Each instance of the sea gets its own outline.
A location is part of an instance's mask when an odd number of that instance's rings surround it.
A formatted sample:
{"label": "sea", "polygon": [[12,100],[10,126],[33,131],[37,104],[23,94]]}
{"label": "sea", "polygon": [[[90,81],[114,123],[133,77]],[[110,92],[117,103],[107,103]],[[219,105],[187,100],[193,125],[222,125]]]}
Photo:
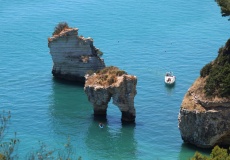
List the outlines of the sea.
{"label": "sea", "polygon": [[[225,44],[229,37],[230,22],[227,17],[221,17],[220,8],[214,0],[195,0],[191,1],[173,0],[146,0],[142,1],[134,0],[83,0],[48,0],[44,1],[38,0],[0,0],[0,113],[11,111],[11,117],[2,142],[15,138],[19,140],[15,149],[14,156],[21,160],[27,159],[32,154],[38,155],[41,151],[53,153],[54,157],[61,154],[67,156],[69,153],[72,159],[93,160],[187,160],[197,151],[207,155],[212,151],[201,149],[183,142],[178,127],[178,115],[183,98],[188,89],[198,77],[203,66],[216,58],[219,48]],[[92,105],[88,100],[82,84],[68,82],[55,79],[51,74],[53,63],[48,46],[48,37],[51,37],[55,27],[60,22],[67,22],[69,26],[79,28],[79,35],[93,38],[95,46],[103,52],[103,56],[106,66],[116,66],[132,75],[137,76],[137,93],[135,97],[136,119],[135,124],[122,124],[121,119],[121,112],[110,100],[108,108],[106,119],[94,118]],[[176,84],[170,88],[164,84],[164,76],[166,71],[172,71],[176,77]],[[104,129],[97,126],[100,122],[104,123]],[[46,158],[52,158],[51,154]]]}

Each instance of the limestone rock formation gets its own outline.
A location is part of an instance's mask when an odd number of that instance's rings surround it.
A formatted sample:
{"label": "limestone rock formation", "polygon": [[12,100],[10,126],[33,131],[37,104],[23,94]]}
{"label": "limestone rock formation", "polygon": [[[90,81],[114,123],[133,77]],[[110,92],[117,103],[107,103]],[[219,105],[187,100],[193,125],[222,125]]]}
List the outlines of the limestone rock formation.
{"label": "limestone rock formation", "polygon": [[199,78],[188,91],[185,96],[182,102],[178,119],[179,119],[179,127],[182,138],[184,141],[195,145],[199,147],[206,148],[210,148],[216,145],[230,145],[230,100],[226,98],[227,99],[218,99],[217,97],[213,99],[207,99],[202,96],[199,92],[204,85],[204,79]]}
{"label": "limestone rock formation", "polygon": [[97,55],[100,55],[100,50],[96,48],[93,44],[93,39],[91,38],[85,38],[81,36],[78,36],[78,29],[76,28],[64,28],[60,33],[49,38],[48,39],[48,46],[50,49],[50,53],[52,57],[53,63],[53,67],[52,72],[53,76],[59,78],[74,81],[86,82],[84,77],[86,73],[90,70],[94,70],[95,71],[101,69],[105,67],[104,61]]}
{"label": "limestone rock formation", "polygon": [[121,120],[124,122],[134,122],[135,120],[136,114],[134,106],[134,98],[136,94],[136,88],[137,80],[136,76],[130,75],[129,75],[125,72],[120,70],[116,67],[106,67],[106,68],[97,73],[95,73],[91,75],[86,77],[86,81],[84,89],[88,97],[88,99],[93,105],[94,111],[94,115],[106,115],[108,104],[111,98],[113,99],[113,103],[117,106],[118,106],[121,112],[122,112],[122,116]]}
{"label": "limestone rock formation", "polygon": [[[179,128],[182,138],[185,142],[193,144],[199,147],[206,148],[210,148],[216,145],[230,145],[230,103],[229,88],[230,81],[228,80],[230,77],[230,39],[223,48],[219,49],[219,54],[217,58],[212,62],[205,66],[201,71],[201,75],[193,84],[186,93],[182,102],[178,118],[179,122]],[[229,87],[222,87],[227,86]]]}

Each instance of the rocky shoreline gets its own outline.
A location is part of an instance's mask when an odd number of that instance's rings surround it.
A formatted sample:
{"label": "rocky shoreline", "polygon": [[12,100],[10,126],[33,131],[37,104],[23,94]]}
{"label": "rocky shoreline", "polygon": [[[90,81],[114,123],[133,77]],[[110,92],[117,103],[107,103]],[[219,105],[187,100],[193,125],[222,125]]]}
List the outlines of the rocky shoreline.
{"label": "rocky shoreline", "polygon": [[180,134],[185,143],[190,143],[202,148],[211,148],[217,145],[230,145],[230,93],[229,86],[230,78],[229,80],[230,71],[229,67],[230,61],[230,40],[228,40],[224,47],[220,48],[219,53],[216,59],[203,67],[200,73],[200,77],[194,82],[185,95],[181,105],[178,118]]}
{"label": "rocky shoreline", "polygon": [[190,143],[202,148],[211,148],[217,145],[230,145],[230,105],[225,105],[230,103],[230,101],[225,100],[221,101],[220,100],[216,101],[212,100],[202,99],[200,95],[196,93],[197,90],[196,85],[200,87],[199,84],[200,79],[198,79],[188,91],[185,96],[182,102],[178,118],[179,124],[179,128],[183,142]]}

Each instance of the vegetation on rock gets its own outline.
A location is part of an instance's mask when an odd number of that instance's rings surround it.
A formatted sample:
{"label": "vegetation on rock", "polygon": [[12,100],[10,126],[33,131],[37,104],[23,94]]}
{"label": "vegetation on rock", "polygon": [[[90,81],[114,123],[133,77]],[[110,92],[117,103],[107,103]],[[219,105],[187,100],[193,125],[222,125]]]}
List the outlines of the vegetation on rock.
{"label": "vegetation on rock", "polygon": [[222,16],[230,16],[230,0],[214,0],[217,2],[221,9]]}
{"label": "vegetation on rock", "polygon": [[219,49],[219,53],[216,59],[213,61],[207,64],[201,69],[200,74],[201,77],[206,77],[207,75],[206,83],[204,88],[206,96],[228,97],[230,96],[230,38],[226,43],[224,47],[222,47]]}
{"label": "vegetation on rock", "polygon": [[68,29],[70,28],[66,22],[60,22],[54,29],[54,33],[53,31],[52,35],[56,35],[60,34],[63,30]]}
{"label": "vegetation on rock", "polygon": [[202,153],[196,152],[194,155],[190,160],[230,160],[230,157],[229,150],[222,148],[218,147],[220,146],[215,146],[212,151],[210,155],[211,156],[207,156],[200,154]]}
{"label": "vegetation on rock", "polygon": [[122,76],[124,74],[128,74],[124,71],[119,69],[119,68],[112,66],[108,67],[106,67],[103,69],[96,72],[96,74],[88,78],[86,84],[96,85],[107,86],[112,85],[112,84],[117,82],[117,77]]}
{"label": "vegetation on rock", "polygon": [[102,57],[103,53],[102,51],[101,51],[97,48],[95,48],[95,53],[96,51],[97,56]]}
{"label": "vegetation on rock", "polygon": [[13,138],[9,140],[5,140],[4,136],[5,138],[6,131],[8,127],[11,116],[11,113],[9,112],[2,111],[2,113],[0,115],[0,159],[5,160],[10,160],[16,158],[17,158],[17,154],[15,154],[19,141],[16,137],[16,132],[15,134],[15,138]]}
{"label": "vegetation on rock", "polygon": [[[9,112],[2,111],[2,113],[0,113],[0,160],[9,160],[20,159],[17,152],[19,141],[16,137],[16,133],[15,132],[15,137],[9,140],[5,138],[4,137],[7,132],[6,131],[8,127],[11,116],[11,113]],[[49,147],[44,143],[40,142],[39,148],[38,149],[34,151],[30,151],[26,157],[23,159],[32,160],[45,160],[50,159],[65,160],[69,160],[74,159],[79,160],[83,159],[80,157],[76,157],[73,150],[70,139],[69,138],[67,144],[65,144],[64,149],[58,149],[60,150],[54,149],[49,149]]]}

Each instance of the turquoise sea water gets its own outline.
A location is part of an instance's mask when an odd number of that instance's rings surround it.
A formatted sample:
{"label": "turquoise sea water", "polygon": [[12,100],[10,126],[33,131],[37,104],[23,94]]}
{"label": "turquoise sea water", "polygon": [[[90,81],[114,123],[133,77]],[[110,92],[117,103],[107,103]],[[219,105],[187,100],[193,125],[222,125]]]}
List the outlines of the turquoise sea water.
{"label": "turquoise sea water", "polygon": [[[180,0],[168,1],[147,0],[143,1],[131,0],[123,1],[119,0],[113,1],[109,0],[105,1],[88,0],[44,1],[15,0],[7,1],[0,0],[0,106],[0,110],[10,110],[12,114],[9,131],[6,138],[13,137],[15,131],[20,141],[18,152],[20,159],[24,159],[28,152],[39,147],[39,141],[46,143],[48,147],[57,149],[62,148],[70,136],[76,157],[81,156],[83,160],[153,160],[157,159],[164,160],[184,160],[193,155],[197,149],[204,153],[209,153],[182,142],[178,128],[178,116],[180,105],[185,93],[199,75],[200,69],[217,56],[218,49],[223,45],[229,37],[228,32],[230,25],[226,18],[221,17],[220,10],[214,0],[192,1],[184,1]],[[109,104],[107,120],[103,129],[98,128],[99,120],[94,119],[92,107],[88,101],[82,86],[70,83],[64,83],[53,79],[51,72],[52,68],[52,61],[49,51],[47,38],[51,35],[56,24],[63,21],[68,22],[69,26],[79,28],[79,35],[93,38],[95,46],[101,49],[106,65],[113,65],[125,70],[130,74],[136,75],[138,79],[137,94],[135,98],[136,118],[136,125],[122,125],[120,120],[121,114],[118,108],[111,103]],[[164,84],[164,75],[165,71],[173,71],[177,78],[176,85],[172,88],[167,88]]]}

